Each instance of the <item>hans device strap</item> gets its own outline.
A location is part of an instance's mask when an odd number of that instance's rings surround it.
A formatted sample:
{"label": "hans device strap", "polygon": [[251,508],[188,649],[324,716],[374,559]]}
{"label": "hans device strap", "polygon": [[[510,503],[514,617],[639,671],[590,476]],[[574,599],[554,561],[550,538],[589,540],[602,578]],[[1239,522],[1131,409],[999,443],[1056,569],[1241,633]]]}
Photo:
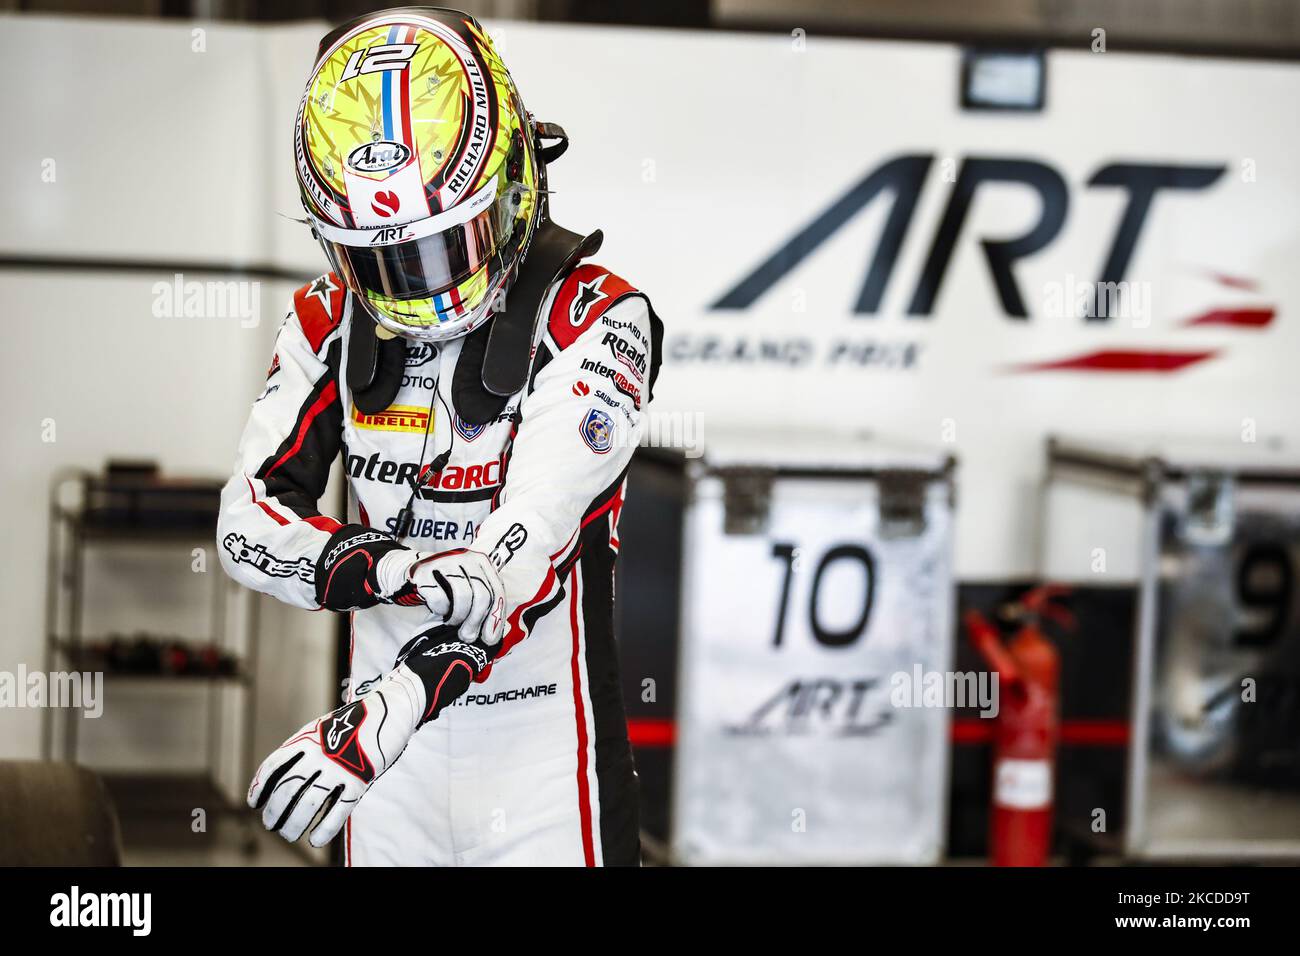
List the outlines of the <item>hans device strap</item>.
{"label": "hans device strap", "polygon": [[346,369],[347,382],[355,407],[365,414],[377,414],[390,406],[400,387],[405,368],[406,342],[399,338],[379,339],[377,324],[364,307],[358,304],[352,311],[352,322],[349,336]]}
{"label": "hans device strap", "polygon": [[548,289],[571,270],[581,259],[594,254],[603,243],[603,234],[599,229],[586,236],[565,229],[546,219],[538,228],[517,277],[506,298],[506,309],[492,318],[482,370],[482,386],[495,396],[510,396],[525,387],[531,365],[533,337],[541,306]]}
{"label": "hans device strap", "polygon": [[467,425],[476,426],[490,423],[503,412],[508,398],[486,391],[482,381],[482,371],[485,367],[485,357],[490,329],[498,317],[464,337],[452,384],[452,402],[458,415]]}

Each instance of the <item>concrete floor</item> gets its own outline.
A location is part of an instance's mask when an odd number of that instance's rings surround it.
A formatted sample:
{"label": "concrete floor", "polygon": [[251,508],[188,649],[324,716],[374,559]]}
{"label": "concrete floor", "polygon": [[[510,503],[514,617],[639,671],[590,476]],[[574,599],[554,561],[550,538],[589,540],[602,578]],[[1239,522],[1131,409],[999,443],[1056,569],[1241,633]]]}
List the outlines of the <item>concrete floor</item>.
{"label": "concrete floor", "polygon": [[209,833],[194,835],[193,839],[177,838],[172,835],[160,835],[145,825],[128,820],[123,820],[123,865],[128,866],[171,867],[244,867],[253,866],[276,867],[297,867],[326,864],[329,856],[306,847],[293,846],[262,828],[259,820],[250,813],[249,820],[224,818],[214,824]]}

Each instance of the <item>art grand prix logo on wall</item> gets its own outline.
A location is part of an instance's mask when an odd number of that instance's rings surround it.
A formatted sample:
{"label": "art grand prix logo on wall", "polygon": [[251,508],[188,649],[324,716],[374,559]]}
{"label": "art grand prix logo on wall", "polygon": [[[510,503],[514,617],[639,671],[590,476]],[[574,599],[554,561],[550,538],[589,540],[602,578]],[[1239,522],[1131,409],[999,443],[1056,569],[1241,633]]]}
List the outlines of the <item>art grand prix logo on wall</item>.
{"label": "art grand prix logo on wall", "polygon": [[[918,203],[936,157],[927,153],[894,157],[877,166],[728,287],[708,307],[717,312],[747,311],[818,251],[860,213],[877,202],[887,204],[887,213],[848,314],[864,318],[879,315],[890,284],[910,283],[903,316],[913,320],[932,320],[961,243],[978,243],[991,292],[987,302],[965,305],[995,311],[1013,323],[1032,323],[1024,292],[1014,273],[1017,263],[1061,241],[1071,202],[1071,188],[1060,171],[1047,161],[1007,157],[967,157],[954,167],[947,196],[934,225],[916,224]],[[1078,317],[1082,323],[1102,328],[1128,318],[1136,329],[1148,326],[1149,284],[1134,282],[1128,274],[1154,208],[1166,194],[1202,195],[1222,179],[1226,164],[1102,163],[1077,190],[1075,201],[1118,191],[1124,203],[1113,232],[1104,236],[1096,279],[1085,278],[1095,254],[1080,269],[1043,289],[1037,317]],[[1217,350],[1141,347],[1128,349],[1107,348],[1016,364],[1011,371],[1073,370],[1168,373],[1218,355]],[[816,345],[809,340],[722,343],[699,336],[678,338],[668,348],[669,357],[679,361],[775,361],[794,366],[814,361]],[[984,238],[966,227],[977,197],[990,186],[1008,184],[1032,191],[1038,201],[1038,216],[1030,227],[1012,238]],[[914,368],[922,344],[881,341],[859,347],[834,342],[823,357],[826,363]],[[1272,306],[1225,307],[1213,303],[1175,322],[1176,328],[1262,328],[1276,317]],[[899,275],[900,252],[909,235],[919,235],[926,250],[914,275]],[[1222,289],[1257,291],[1253,281],[1206,269],[1203,274]]]}

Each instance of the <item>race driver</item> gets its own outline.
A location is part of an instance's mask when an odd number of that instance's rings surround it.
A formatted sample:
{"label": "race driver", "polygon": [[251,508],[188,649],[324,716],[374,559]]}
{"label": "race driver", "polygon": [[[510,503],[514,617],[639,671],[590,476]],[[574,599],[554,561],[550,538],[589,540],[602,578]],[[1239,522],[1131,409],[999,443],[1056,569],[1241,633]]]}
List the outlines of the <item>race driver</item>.
{"label": "race driver", "polygon": [[[623,711],[613,637],[613,575],[624,480],[656,369],[660,326],[644,295],[599,265],[568,263],[542,284],[516,357],[491,336],[520,305],[511,301],[538,271],[534,240],[548,228],[544,168],[554,127],[534,122],[486,33],[472,17],[450,10],[410,7],[363,16],[324,37],[295,124],[296,165],[304,206],[333,270],[297,290],[277,340],[265,388],[254,404],[223,499],[217,537],[224,568],[235,580],[293,605],[351,614],[351,678],[343,706],[307,724],[261,764],[248,794],[269,829],[322,846],[343,829],[348,865],[637,864],[639,852],[636,782]],[[341,455],[350,489],[347,521],[328,516],[318,507],[332,463]],[[524,373],[512,394],[493,392],[501,361],[518,359]]]}

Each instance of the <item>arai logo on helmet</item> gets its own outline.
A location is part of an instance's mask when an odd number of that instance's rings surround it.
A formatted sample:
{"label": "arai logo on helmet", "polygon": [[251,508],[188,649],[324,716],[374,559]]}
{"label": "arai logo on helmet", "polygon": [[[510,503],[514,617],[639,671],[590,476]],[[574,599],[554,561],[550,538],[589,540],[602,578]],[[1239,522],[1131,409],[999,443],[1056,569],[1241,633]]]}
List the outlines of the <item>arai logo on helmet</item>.
{"label": "arai logo on helmet", "polygon": [[411,149],[402,143],[381,140],[362,144],[354,149],[347,155],[346,166],[360,173],[374,173],[387,171],[403,166],[411,156]]}

